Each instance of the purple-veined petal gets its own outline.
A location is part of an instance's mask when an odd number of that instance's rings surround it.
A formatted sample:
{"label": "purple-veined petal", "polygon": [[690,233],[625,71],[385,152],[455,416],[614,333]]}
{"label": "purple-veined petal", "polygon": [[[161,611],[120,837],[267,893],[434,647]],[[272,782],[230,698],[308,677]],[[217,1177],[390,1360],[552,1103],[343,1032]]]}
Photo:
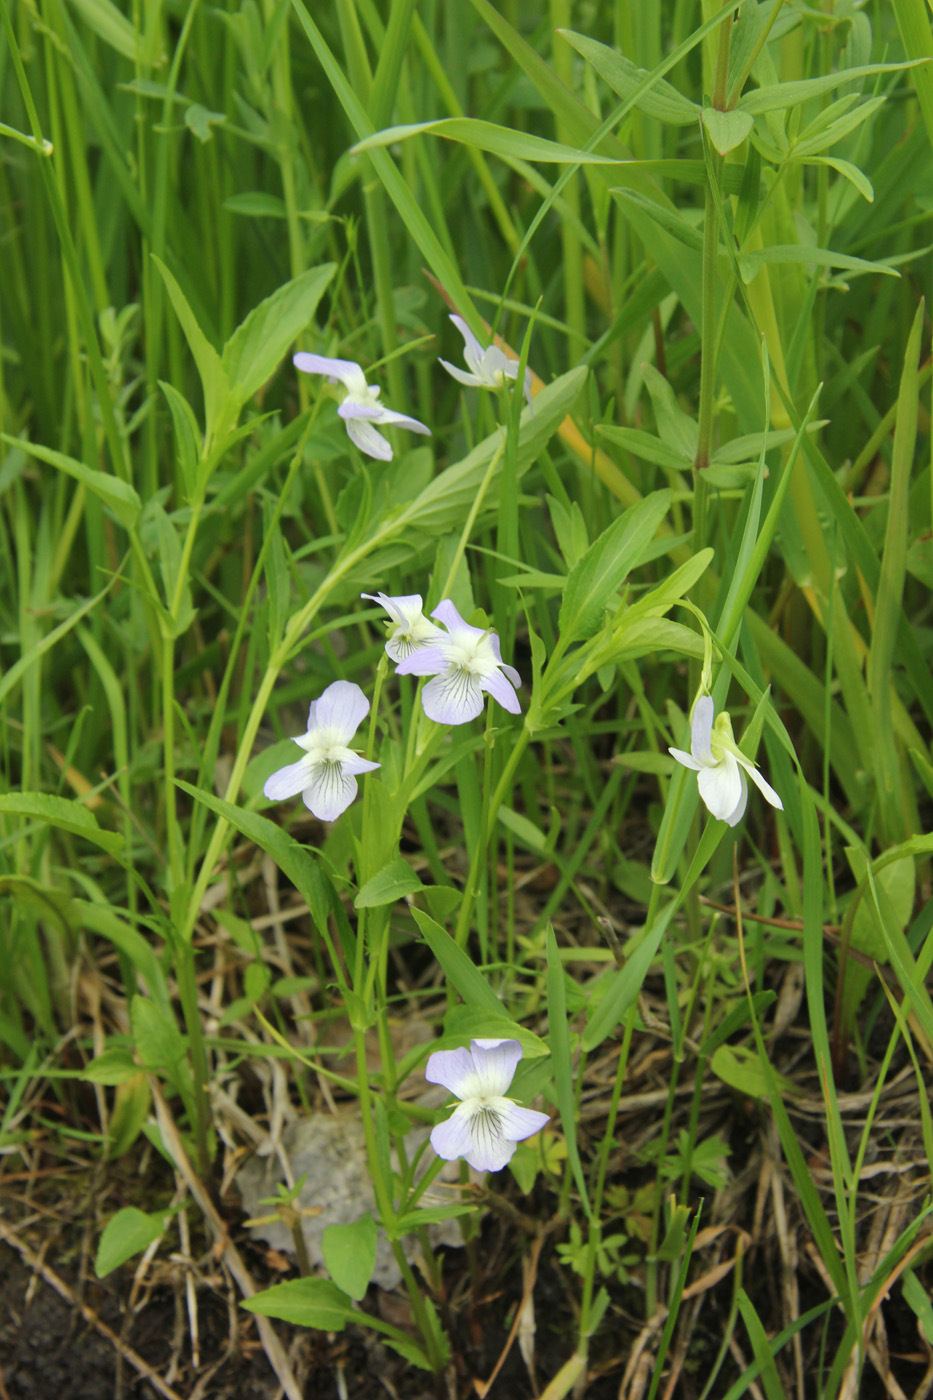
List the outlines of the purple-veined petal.
{"label": "purple-veined petal", "polygon": [[548,1114],[516,1105],[510,1100],[505,1100],[503,1104],[497,1107],[503,1135],[508,1141],[515,1142],[522,1141],[542,1130],[551,1121]]}
{"label": "purple-veined petal", "polygon": [[451,1050],[434,1052],[429,1056],[425,1068],[425,1078],[430,1083],[440,1084],[461,1099],[473,1097],[479,1092],[476,1086],[476,1071],[473,1058],[469,1050],[464,1047]]}
{"label": "purple-veined petal", "polygon": [[322,821],[335,821],[355,799],[358,789],[356,778],[345,773],[340,763],[318,762],[311,771],[311,781],[302,793],[302,799],[312,814]]}
{"label": "purple-veined petal", "polygon": [[768,802],[774,807],[783,811],[783,804],[781,798],[765,779],[752,761],[740,755],[737,760]]}
{"label": "purple-veined petal", "polygon": [[[451,666],[428,682],[422,692],[422,705],[428,718],[439,724],[458,725],[476,718],[482,713],[483,707],[482,693],[477,677],[458,666]],[[414,656],[424,656],[423,651]]]}
{"label": "purple-veined petal", "polygon": [[468,387],[484,387],[483,382],[477,375],[467,372],[439,357],[438,357],[441,364],[450,375],[458,382]]}
{"label": "purple-veined petal", "polygon": [[451,1117],[435,1126],[430,1135],[431,1144],[438,1156],[447,1161],[453,1161],[460,1157],[468,1158],[472,1148],[471,1117],[471,1105],[461,1104],[455,1110]]}
{"label": "purple-veined petal", "polygon": [[[507,1139],[503,1132],[501,1115],[491,1106],[475,1106],[473,1110],[469,1126],[471,1142],[469,1151],[462,1154],[469,1165],[478,1171],[498,1171],[507,1164],[515,1152],[515,1143]],[[461,1105],[461,1110],[468,1109],[469,1105]]]}
{"label": "purple-veined petal", "polygon": [[698,784],[701,797],[712,815],[719,819],[728,821],[734,814],[742,797],[742,772],[732,754],[726,753],[720,762],[701,767],[698,773]]}
{"label": "purple-veined petal", "polygon": [[486,1098],[501,1097],[506,1094],[523,1053],[520,1043],[513,1039],[494,1040],[473,1039],[470,1048],[478,1088],[473,1091],[477,1096]]}
{"label": "purple-veined petal", "polygon": [[515,715],[521,712],[521,707],[513,687],[498,668],[490,674],[482,678],[480,682],[481,688],[486,691],[504,708]]}
{"label": "purple-veined petal", "polygon": [[695,702],[691,724],[691,751],[693,756],[701,766],[713,765],[715,761],[711,748],[711,738],[714,714],[713,699],[708,695],[703,695]]}
{"label": "purple-veined petal", "polygon": [[685,752],[677,748],[669,747],[668,752],[675,758],[677,762],[689,769],[695,771],[699,771],[702,765],[694,759],[692,755]]}
{"label": "purple-veined petal", "polygon": [[371,422],[361,418],[350,418],[346,420],[348,436],[362,452],[378,460],[388,461],[393,459],[393,451],[391,445],[376,429]]}
{"label": "purple-veined petal", "polygon": [[293,356],[293,364],[302,372],[323,374],[342,383],[352,393],[367,389],[365,376],[360,366],[355,362],[304,352],[299,352]]}
{"label": "purple-veined petal", "polygon": [[315,703],[315,729],[333,728],[344,744],[348,744],[370,709],[370,702],[357,684],[344,680],[338,680],[329,685]]}
{"label": "purple-veined petal", "polygon": [[421,676],[433,676],[447,669],[449,665],[449,644],[446,640],[442,643],[430,645],[419,649],[399,663],[396,674],[411,674]]}
{"label": "purple-veined petal", "polygon": [[310,761],[306,757],[293,764],[283,767],[272,774],[266,781],[263,788],[264,796],[270,800],[279,801],[295,796],[307,786],[311,769]]}

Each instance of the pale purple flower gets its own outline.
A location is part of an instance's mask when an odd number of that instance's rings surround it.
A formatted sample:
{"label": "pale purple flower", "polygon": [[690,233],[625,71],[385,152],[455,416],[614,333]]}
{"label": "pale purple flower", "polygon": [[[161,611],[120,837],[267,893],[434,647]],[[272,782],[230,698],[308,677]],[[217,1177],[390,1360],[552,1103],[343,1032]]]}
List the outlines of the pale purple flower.
{"label": "pale purple flower", "polygon": [[467,722],[479,716],[483,708],[483,691],[487,692],[511,713],[520,713],[520,705],[514,688],[522,683],[516,670],[502,661],[497,634],[466,624],[451,600],[442,600],[430,615],[443,623],[447,630],[435,641],[415,651],[398,665],[396,673],[434,677],[423,689],[422,700],[425,714],[437,723],[455,725]]}
{"label": "pale purple flower", "polygon": [[442,629],[424,617],[422,595],[389,596],[381,592],[375,595],[361,594],[360,596],[379,603],[391,617],[392,621],[385,646],[386,653],[393,662],[400,663],[415,651],[419,650],[445,635]]}
{"label": "pale purple flower", "polygon": [[379,402],[380,387],[368,385],[361,367],[355,362],[301,352],[293,355],[293,362],[300,371],[326,375],[330,384],[340,382],[347,392],[338,407],[338,413],[345,421],[350,438],[361,451],[374,458],[386,461],[393,459],[392,447],[374,425],[403,427],[415,432],[430,435],[430,429],[410,416],[390,410]]}
{"label": "pale purple flower", "polygon": [[700,796],[712,815],[734,827],[741,819],[746,809],[748,791],[746,775],[750,776],[767,801],[778,810],[783,810],[782,800],[760,773],[752,760],[742,753],[734,741],[731,720],[724,710],[713,723],[714,705],[710,695],[703,695],[695,702],[691,724],[691,753],[671,747],[668,752],[682,765],[697,772]]}
{"label": "pale purple flower", "polygon": [[[451,314],[450,319],[460,332],[464,340],[464,358],[470,372],[464,371],[441,358],[440,363],[457,381],[464,385],[498,390],[506,380],[516,381],[520,362],[509,357],[494,343],[484,350],[466,322],[459,315]],[[530,371],[526,368],[524,382],[524,393],[530,407],[532,402],[531,391],[532,381]]]}
{"label": "pale purple flower", "polygon": [[282,800],[301,793],[304,803],[320,821],[333,821],[351,804],[357,793],[356,775],[379,768],[380,764],[363,758],[347,746],[370,709],[370,703],[357,684],[339,679],[327,687],[320,697],[310,705],[307,733],[293,739],[306,753],[295,763],[278,770],[269,777],[262,790],[269,800]]}
{"label": "pale purple flower", "polygon": [[449,1119],[434,1126],[430,1136],[432,1146],[439,1157],[450,1161],[462,1156],[476,1171],[498,1171],[508,1163],[515,1152],[516,1144],[541,1130],[549,1121],[549,1115],[519,1106],[505,1096],[523,1052],[520,1043],[513,1039],[474,1039],[469,1048],[435,1052],[428,1059],[425,1071],[426,1081],[443,1085],[461,1101]]}

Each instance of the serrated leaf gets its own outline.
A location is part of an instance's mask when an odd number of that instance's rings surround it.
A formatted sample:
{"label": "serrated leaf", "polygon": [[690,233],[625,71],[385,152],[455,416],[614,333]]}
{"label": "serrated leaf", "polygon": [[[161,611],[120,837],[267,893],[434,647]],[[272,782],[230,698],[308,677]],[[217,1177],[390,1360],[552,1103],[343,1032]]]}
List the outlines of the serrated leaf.
{"label": "serrated leaf", "polygon": [[84,806],[75,801],[50,794],[23,792],[15,792],[0,795],[0,812],[42,822],[90,841],[115,856],[122,850],[124,842],[120,834],[102,830],[93,814]]}
{"label": "serrated leaf", "polygon": [[69,475],[80,482],[107,505],[122,525],[128,529],[136,522],[142,507],[139,495],[129,483],[102,471],[88,467],[83,462],[59,452],[0,432],[0,440]]}
{"label": "serrated leaf", "polygon": [[98,1278],[103,1278],[135,1255],[141,1253],[164,1233],[164,1216],[157,1214],[148,1214],[134,1207],[127,1207],[117,1212],[106,1225],[100,1239],[95,1264],[95,1271]]}
{"label": "serrated leaf", "polygon": [[637,505],[630,508],[602,533],[569,574],[559,615],[560,634],[570,640],[581,640],[594,634],[601,624],[605,609],[654,536],[670,505],[671,493],[665,490],[653,493]]}
{"label": "serrated leaf", "polygon": [[326,1227],[322,1236],[321,1245],[325,1264],[335,1284],[354,1300],[360,1301],[365,1295],[375,1267],[378,1234],[375,1222],[369,1213],[350,1224],[334,1224]]}

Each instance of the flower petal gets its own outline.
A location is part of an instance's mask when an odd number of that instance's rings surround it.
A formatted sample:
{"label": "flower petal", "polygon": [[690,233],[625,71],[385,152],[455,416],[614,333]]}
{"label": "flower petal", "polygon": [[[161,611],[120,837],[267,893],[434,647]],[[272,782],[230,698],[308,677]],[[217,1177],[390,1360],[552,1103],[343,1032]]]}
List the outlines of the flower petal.
{"label": "flower petal", "polygon": [[523,1054],[521,1044],[515,1039],[496,1040],[484,1039],[471,1040],[470,1051],[479,1088],[472,1092],[483,1098],[501,1097],[505,1095],[512,1081],[517,1066]]}
{"label": "flower petal", "polygon": [[675,758],[677,762],[694,771],[699,771],[702,765],[698,762],[689,754],[679,749],[673,747],[669,747],[668,752]]}
{"label": "flower petal", "polygon": [[516,1105],[509,1099],[503,1105],[497,1106],[503,1135],[508,1141],[515,1142],[522,1141],[540,1131],[549,1123],[550,1118],[548,1114]]}
{"label": "flower petal", "polygon": [[[440,724],[456,725],[468,722],[480,715],[483,709],[482,692],[477,677],[458,666],[449,666],[446,670],[435,676],[422,691],[422,704],[427,717]],[[415,657],[422,657],[426,654],[420,651]]]}
{"label": "flower petal", "polygon": [[713,700],[708,694],[698,698],[694,706],[691,724],[691,751],[694,758],[703,767],[716,763],[711,748],[711,740],[714,712]]}
{"label": "flower petal", "polygon": [[496,669],[491,674],[484,676],[480,682],[481,688],[489,693],[504,708],[515,715],[521,712],[521,707],[513,687],[500,670]]}
{"label": "flower petal", "polygon": [[467,364],[474,368],[476,364],[482,360],[483,348],[465,320],[457,314],[451,314],[449,319],[459,331],[464,341],[464,357]]}
{"label": "flower petal", "polygon": [[430,1083],[440,1084],[461,1099],[475,1097],[479,1092],[474,1060],[469,1050],[464,1047],[451,1050],[434,1052],[429,1057],[425,1067],[425,1078]]}
{"label": "flower petal", "polygon": [[784,810],[782,800],[776,792],[764,778],[752,761],[742,756],[737,756],[738,761],[766,799],[771,805],[779,810]]}
{"label": "flower petal", "polygon": [[302,372],[324,374],[343,383],[350,393],[359,392],[368,388],[365,376],[360,366],[355,362],[308,353],[300,352],[293,356],[293,364]]}
{"label": "flower petal", "polygon": [[[507,1139],[503,1132],[501,1115],[491,1107],[483,1106],[473,1110],[469,1126],[471,1142],[470,1149],[462,1154],[469,1165],[478,1171],[497,1171],[506,1165],[515,1152],[515,1143]],[[463,1104],[455,1113],[468,1109],[468,1105]]]}
{"label": "flower petal", "polygon": [[335,821],[353,801],[358,791],[358,785],[355,777],[344,773],[342,764],[319,762],[313,767],[310,783],[302,793],[302,799],[312,814],[322,821]]}
{"label": "flower petal", "polygon": [[461,384],[470,387],[485,387],[482,380],[475,374],[467,372],[439,357],[438,357],[441,364],[450,375]]}
{"label": "flower petal", "polygon": [[739,766],[733,755],[726,753],[720,762],[701,767],[698,773],[698,784],[701,797],[712,815],[719,819],[729,821],[736,811],[742,796],[742,778]]}
{"label": "flower petal", "polygon": [[441,622],[452,635],[459,631],[463,631],[474,637],[479,637],[483,636],[483,630],[467,623],[459,613],[453,602],[449,599],[443,599],[432,611],[431,616]]}
{"label": "flower petal", "polygon": [[460,1104],[455,1110],[451,1117],[435,1126],[432,1130],[430,1136],[431,1145],[438,1156],[447,1161],[453,1161],[460,1157],[466,1157],[472,1148],[471,1119],[471,1110],[469,1105]]}
{"label": "flower petal", "polygon": [[360,451],[378,460],[389,461],[393,456],[393,451],[389,443],[376,429],[370,422],[362,418],[347,418],[346,422],[348,435]]}
{"label": "flower petal", "polygon": [[368,760],[352,752],[350,757],[341,758],[341,766],[345,774],[357,775],[376,770],[381,767],[381,763]]}
{"label": "flower petal", "polygon": [[384,410],[381,404],[362,402],[349,395],[339,405],[337,411],[339,416],[346,422],[357,419],[367,419],[371,421],[382,421],[384,417]]}
{"label": "flower petal", "polygon": [[350,742],[360,724],[369,712],[370,702],[357,684],[344,680],[338,680],[329,685],[315,703],[314,728],[333,728],[345,745]]}
{"label": "flower petal", "polygon": [[266,798],[276,801],[295,796],[307,786],[312,766],[306,756],[295,763],[284,767],[273,773],[265,782],[263,792]]}
{"label": "flower petal", "polygon": [[397,674],[411,674],[421,676],[433,676],[447,669],[449,665],[449,645],[446,641],[421,648],[402,660],[397,667]]}
{"label": "flower petal", "polygon": [[734,809],[725,819],[727,823],[730,827],[734,827],[740,821],[746,810],[748,794],[748,787],[744,772],[740,768],[739,773],[740,777],[741,791],[739,799]]}
{"label": "flower petal", "polygon": [[382,424],[405,428],[420,434],[431,435],[431,430],[421,422],[408,415],[383,407],[379,419]]}

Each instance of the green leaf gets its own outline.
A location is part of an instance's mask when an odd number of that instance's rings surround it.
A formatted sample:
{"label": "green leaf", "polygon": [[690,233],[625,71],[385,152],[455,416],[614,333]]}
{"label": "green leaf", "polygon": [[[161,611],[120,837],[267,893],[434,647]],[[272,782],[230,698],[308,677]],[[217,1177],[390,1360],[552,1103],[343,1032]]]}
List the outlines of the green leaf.
{"label": "green leaf", "polygon": [[609,986],[599,1002],[587,1013],[587,1021],[582,1037],[583,1048],[588,1054],[598,1047],[606,1037],[610,1035],[638,996],[676,906],[676,902],[670,902],[658,915],[652,928],[644,930],[636,948],[626,959],[624,966],[610,974]]}
{"label": "green leaf", "polygon": [[738,254],[738,262],[743,282],[747,285],[753,280],[762,266],[772,264],[801,264],[835,268],[856,273],[879,273],[896,277],[900,275],[895,268],[884,262],[871,261],[804,244],[774,245],[751,252]]}
{"label": "green leaf", "polygon": [[902,1286],[904,1298],[916,1316],[928,1343],[933,1344],[933,1303],[926,1289],[911,1269],[906,1269],[903,1275]]}
{"label": "green leaf", "polygon": [[659,438],[642,430],[599,424],[596,431],[609,441],[617,444],[642,460],[661,466],[667,470],[674,470],[682,472],[691,470],[694,458],[674,448]]}
{"label": "green leaf", "polygon": [[222,355],[222,365],[233,391],[243,403],[251,398],[270,377],[295,339],[311,322],[321,297],[335,271],[335,264],[329,263],[308,271],[279,289],[251,311],[227,342]]}
{"label": "green leaf", "polygon": [[711,143],[721,156],[724,156],[741,144],[747,137],[754,123],[754,118],[751,113],[743,110],[721,111],[713,107],[705,107],[702,111],[702,121]]}
{"label": "green leaf", "polygon": [[134,525],[140,513],[142,505],[139,495],[131,485],[112,475],[86,466],[83,462],[59,452],[0,432],[0,440],[20,449],[29,455],[69,475],[80,482],[107,505],[122,525],[128,529]]}
{"label": "green leaf", "polygon": [[569,573],[558,620],[561,636],[571,641],[584,639],[594,634],[600,627],[606,607],[650,543],[670,506],[671,493],[665,490],[653,493],[637,505],[628,509],[604,531]]}
{"label": "green leaf", "polygon": [[351,155],[390,145],[417,135],[432,134],[514,161],[595,165],[638,164],[618,157],[589,152],[535,135],[476,119],[452,117],[390,127],[358,142],[352,149]]}
{"label": "green leaf", "polygon": [[193,102],[184,110],[184,124],[204,144],[212,139],[213,133],[211,127],[222,124],[226,121],[226,115],[222,112],[209,110],[200,103]]}
{"label": "green leaf", "polygon": [[369,1213],[352,1224],[334,1224],[325,1228],[321,1242],[325,1264],[334,1282],[351,1298],[358,1301],[364,1297],[375,1267],[378,1233],[374,1219]]}
{"label": "green leaf", "polygon": [[[625,100],[629,99],[649,75],[648,71],[640,68],[613,49],[587,36],[565,29],[559,29],[561,36],[589,62],[613,91]],[[641,111],[663,123],[682,126],[696,124],[700,118],[702,109],[664,79],[656,79],[648,90],[638,97],[635,104]]]}
{"label": "green leaf", "polygon": [[229,385],[220,355],[207,339],[177,281],[163,262],[153,254],[153,258],[165,284],[199,372],[204,396],[207,436],[212,436],[216,434],[226,407],[229,394]]}
{"label": "green leaf", "polygon": [[111,0],[70,0],[71,5],[80,14],[91,29],[106,43],[118,53],[132,62],[137,62],[138,55],[137,31],[129,20]]}
{"label": "green leaf", "polygon": [[835,88],[878,73],[900,71],[928,61],[921,58],[905,62],[864,65],[804,80],[766,85],[746,92],[739,100],[736,109],[755,114],[780,110],[790,111],[812,98],[821,96]]}
{"label": "green leaf", "polygon": [[89,1063],[81,1078],[89,1082],[106,1086],[114,1086],[125,1083],[140,1073],[140,1068],[128,1050],[116,1048],[103,1051]]}
{"label": "green leaf", "polygon": [[498,1013],[487,1008],[471,1005],[457,1004],[449,1008],[444,1019],[444,1034],[430,1044],[430,1050],[451,1049],[462,1046],[472,1039],[484,1038],[515,1039],[521,1044],[524,1057],[529,1060],[545,1057],[549,1053],[547,1045],[535,1033],[511,1019],[501,1004]]}
{"label": "green leaf", "polygon": [[548,923],[546,934],[547,958],[547,998],[549,1033],[556,1097],[562,1123],[569,1161],[585,1213],[590,1217],[591,1209],[576,1136],[576,1105],[569,1025],[567,1017],[565,975],[552,926]]}
{"label": "green leaf", "polygon": [[74,898],[70,903],[79,926],[107,939],[126,956],[144,979],[150,996],[167,1014],[171,1004],[162,967],[150,942],[106,903]]}
{"label": "green leaf", "polygon": [[414,907],[412,912],[418,927],[449,980],[462,998],[468,1005],[480,1008],[499,1018],[509,1015],[507,1009],[493,990],[485,976],[445,930],[426,914]]}
{"label": "green leaf", "polygon": [[300,1326],[335,1332],[342,1331],[348,1320],[355,1319],[365,1324],[369,1319],[355,1310],[349,1297],[333,1281],[317,1278],[303,1278],[274,1286],[242,1301],[241,1306],[252,1313],[277,1319]]}
{"label": "green leaf", "polygon": [[42,822],[81,837],[100,847],[112,855],[116,855],[123,849],[124,841],[122,835],[100,829],[96,819],[90,810],[76,801],[45,793],[14,792],[0,795],[0,812]]}
{"label": "green leaf", "polygon": [[[734,1046],[722,1044],[716,1049],[710,1059],[710,1066],[714,1074],[732,1089],[753,1098],[764,1099],[768,1098],[768,1081],[763,1072],[757,1051],[742,1045]],[[793,1092],[793,1083],[772,1069],[773,1079],[783,1094]]]}
{"label": "green leaf", "polygon": [[647,196],[642,192],[620,187],[616,187],[611,190],[614,198],[621,203],[626,212],[633,209],[645,214],[651,221],[677,241],[698,254],[702,249],[702,233],[697,227],[677,211]]}
{"label": "green leaf", "polygon": [[189,500],[193,499],[197,482],[197,468],[203,449],[200,430],[193,410],[182,394],[170,383],[160,380],[159,384],[167,401],[172,416],[178,460]]}
{"label": "green leaf", "polygon": [[421,881],[404,858],[398,856],[364,884],[354,900],[354,907],[358,909],[371,908],[392,904],[410,894],[415,893],[423,889]]}
{"label": "green leaf", "polygon": [[135,1207],[128,1207],[119,1211],[108,1222],[102,1233],[95,1262],[95,1271],[98,1278],[103,1278],[135,1255],[141,1253],[164,1233],[164,1216],[160,1214],[148,1214]]}
{"label": "green leaf", "polygon": [[224,201],[223,208],[229,212],[250,217],[272,217],[284,220],[287,216],[286,205],[280,197],[257,191],[250,191],[231,196]]}
{"label": "green leaf", "polygon": [[144,1065],[150,1070],[170,1070],[184,1059],[186,1052],[185,1038],[180,1031],[171,1012],[161,1008],[153,1001],[138,994],[133,1000],[131,1008],[131,1018],[134,1045]]}

